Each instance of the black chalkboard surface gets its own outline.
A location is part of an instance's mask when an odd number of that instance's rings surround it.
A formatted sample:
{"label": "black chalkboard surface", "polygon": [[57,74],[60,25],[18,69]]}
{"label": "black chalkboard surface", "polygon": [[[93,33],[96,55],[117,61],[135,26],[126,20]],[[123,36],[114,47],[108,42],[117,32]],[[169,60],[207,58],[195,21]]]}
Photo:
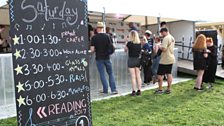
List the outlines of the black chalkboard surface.
{"label": "black chalkboard surface", "polygon": [[87,4],[87,0],[9,0],[10,12],[10,34],[12,38],[13,66],[14,72],[16,99],[18,125],[21,126],[91,126],[91,114],[90,97],[88,57]]}

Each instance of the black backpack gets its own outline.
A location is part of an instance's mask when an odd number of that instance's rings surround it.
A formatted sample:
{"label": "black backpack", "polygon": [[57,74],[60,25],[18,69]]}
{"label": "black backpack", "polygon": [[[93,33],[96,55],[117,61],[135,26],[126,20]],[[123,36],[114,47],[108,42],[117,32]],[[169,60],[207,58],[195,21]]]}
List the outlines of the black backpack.
{"label": "black backpack", "polygon": [[142,67],[152,65],[151,56],[151,50],[150,52],[145,50],[141,50],[140,57],[140,64]]}

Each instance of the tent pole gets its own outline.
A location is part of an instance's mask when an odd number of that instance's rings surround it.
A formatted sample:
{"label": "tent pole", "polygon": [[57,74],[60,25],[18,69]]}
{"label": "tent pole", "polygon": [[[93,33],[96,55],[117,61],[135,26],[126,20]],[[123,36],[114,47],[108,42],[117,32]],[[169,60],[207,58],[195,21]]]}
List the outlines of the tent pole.
{"label": "tent pole", "polygon": [[145,28],[147,31],[148,27],[148,18],[149,17],[145,16]]}
{"label": "tent pole", "polygon": [[102,21],[104,24],[104,30],[106,33],[106,14],[105,7],[103,7],[102,20]]}
{"label": "tent pole", "polygon": [[160,24],[161,17],[157,17],[157,34],[159,37]]}

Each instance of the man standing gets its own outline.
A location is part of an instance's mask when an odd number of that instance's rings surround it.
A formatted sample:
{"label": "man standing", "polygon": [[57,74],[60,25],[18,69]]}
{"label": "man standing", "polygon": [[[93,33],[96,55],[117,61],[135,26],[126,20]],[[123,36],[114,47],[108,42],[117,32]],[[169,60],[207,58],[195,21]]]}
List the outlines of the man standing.
{"label": "man standing", "polygon": [[151,38],[152,32],[148,30],[145,31],[145,36],[149,45],[150,45],[151,50],[152,50],[153,44],[154,42],[152,36]]}
{"label": "man standing", "polygon": [[134,30],[138,32],[138,30],[133,22],[130,22],[129,25],[130,30],[128,31],[130,31]]}
{"label": "man standing", "polygon": [[166,28],[167,27],[167,23],[164,21],[160,23],[160,28]]}
{"label": "man standing", "polygon": [[91,52],[94,53],[95,51],[96,55],[96,63],[100,76],[101,81],[103,86],[103,90],[101,93],[107,94],[108,92],[108,84],[105,75],[105,67],[107,72],[107,73],[109,76],[109,83],[111,90],[112,94],[116,94],[118,93],[116,89],[115,81],[113,73],[112,66],[110,59],[110,56],[108,52],[109,46],[112,42],[110,37],[105,33],[104,32],[104,25],[102,22],[98,22],[97,25],[97,33],[99,33],[92,37],[91,46]]}
{"label": "man standing", "polygon": [[162,50],[161,57],[157,74],[158,75],[159,85],[159,89],[155,92],[158,93],[163,93],[162,85],[163,83],[163,79],[164,75],[167,75],[167,80],[168,86],[166,91],[164,92],[168,94],[171,93],[171,88],[172,80],[173,78],[171,73],[172,71],[172,65],[174,64],[175,60],[174,52],[175,40],[171,34],[169,34],[169,32],[167,28],[161,28],[160,33],[164,38],[163,37],[162,46],[159,48]]}

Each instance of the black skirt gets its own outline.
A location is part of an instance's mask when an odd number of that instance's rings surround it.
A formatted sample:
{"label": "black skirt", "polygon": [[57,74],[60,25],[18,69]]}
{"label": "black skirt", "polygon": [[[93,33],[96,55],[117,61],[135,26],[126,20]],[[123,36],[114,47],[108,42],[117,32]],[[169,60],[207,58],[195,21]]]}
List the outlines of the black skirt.
{"label": "black skirt", "polygon": [[193,52],[193,59],[194,57],[193,62],[194,70],[206,70],[207,67],[206,62],[206,58],[204,58],[203,52],[202,52],[197,51]]}
{"label": "black skirt", "polygon": [[140,59],[137,57],[129,57],[128,60],[128,67],[131,68],[140,67]]}

